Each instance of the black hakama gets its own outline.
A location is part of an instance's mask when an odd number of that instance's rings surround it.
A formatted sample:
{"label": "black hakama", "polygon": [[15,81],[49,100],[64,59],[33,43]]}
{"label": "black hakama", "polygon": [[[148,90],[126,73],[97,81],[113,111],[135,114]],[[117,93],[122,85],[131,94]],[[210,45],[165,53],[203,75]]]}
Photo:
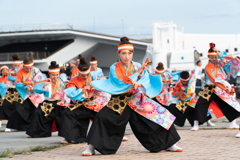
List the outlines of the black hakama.
{"label": "black hakama", "polygon": [[[57,105],[57,101],[51,102],[53,101],[45,101],[42,103],[38,105],[40,106],[34,110],[33,115],[32,121],[26,133],[28,135],[32,137],[33,138],[47,137],[51,137],[52,133],[52,126],[54,119],[55,121],[55,123],[58,130],[60,129],[61,119],[61,115],[65,108],[61,106]],[[45,103],[46,104],[48,105],[43,105],[43,103]]]}
{"label": "black hakama", "polygon": [[33,114],[33,113],[36,108],[33,104],[29,98],[27,98],[27,99],[22,102],[24,103],[20,103],[16,102],[15,109],[12,113],[10,117],[9,118],[6,128],[15,129],[19,131],[27,131],[32,120]]}
{"label": "black hakama", "polygon": [[136,137],[145,148],[151,152],[158,152],[167,149],[173,145],[180,140],[180,138],[173,124],[168,130],[167,130],[159,125],[149,120],[137,113],[133,110],[127,105],[123,111],[121,115],[106,106],[97,114],[94,120],[90,130],[86,139],[87,143],[93,145],[97,151],[98,151],[102,154],[115,154],[117,151],[122,141],[127,123],[129,122],[133,132]]}
{"label": "black hakama", "polygon": [[71,141],[78,142],[80,143],[85,142],[88,129],[90,121],[90,119],[94,119],[94,118],[97,113],[97,112],[94,111],[87,108],[83,105],[82,105],[71,111],[69,108],[65,109],[62,113],[61,120],[61,126],[58,135],[65,138],[66,140]]}
{"label": "black hakama", "polygon": [[[184,113],[180,111],[176,108],[176,104],[170,104],[168,108],[168,109],[176,118],[174,122],[175,125],[182,127],[184,126],[186,119],[188,119],[188,120],[192,127],[193,125],[194,127],[194,119],[195,113],[195,109],[189,106],[188,105]],[[208,115],[207,117],[206,115],[206,120],[205,122],[211,119],[212,118],[211,115]],[[200,125],[204,123],[199,123]],[[207,115],[207,113],[205,114]]]}
{"label": "black hakama", "polygon": [[240,112],[239,112],[232,107],[224,101],[214,93],[213,92],[209,100],[210,101],[208,101],[200,96],[197,102],[195,109],[195,115],[194,119],[199,121],[199,123],[203,123],[207,121],[207,115],[208,109],[210,105],[211,102],[213,101],[217,104],[219,108],[222,112],[224,115],[229,121],[230,122],[234,120],[240,116]]}

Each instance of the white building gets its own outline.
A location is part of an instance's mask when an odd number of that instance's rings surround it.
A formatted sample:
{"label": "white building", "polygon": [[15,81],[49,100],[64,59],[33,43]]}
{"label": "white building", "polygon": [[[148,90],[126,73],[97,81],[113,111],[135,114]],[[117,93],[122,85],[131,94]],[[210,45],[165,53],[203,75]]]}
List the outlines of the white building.
{"label": "white building", "polygon": [[[0,31],[0,65],[10,65],[12,62],[11,56],[14,54],[18,54],[21,59],[29,56],[33,58],[36,66],[40,68],[41,70],[46,71],[51,61],[57,61],[60,65],[68,62],[72,59],[76,59],[79,54],[89,60],[91,56],[95,56],[98,60],[99,66],[103,68],[103,69],[106,74],[109,70],[110,65],[117,61],[118,57],[117,52],[117,47],[119,43],[120,37],[83,31],[73,30],[71,27],[66,29],[61,29],[51,28],[50,30],[46,28],[34,30],[27,29],[13,32]],[[152,40],[142,40],[130,39],[131,43],[133,43],[135,48],[134,61],[143,62],[148,57],[153,63],[149,70],[153,72],[158,62],[163,62],[166,69],[173,70],[194,70],[196,60],[200,58],[203,62],[203,64],[207,64],[207,54],[210,42],[214,42],[218,50],[227,52],[230,54],[239,55],[240,45],[240,34],[185,34],[182,27],[180,29],[172,22],[154,22],[152,25],[153,29],[152,36]]]}
{"label": "white building", "polygon": [[153,67],[157,66],[157,63],[160,61],[164,63],[165,68],[180,70],[185,70],[185,69],[189,70],[194,69],[195,63],[199,58],[203,61],[203,65],[206,65],[208,60],[207,55],[209,47],[209,43],[213,42],[216,44],[216,48],[221,51],[226,51],[228,54],[239,55],[240,45],[240,34],[186,34],[183,32],[183,28],[177,28],[177,25],[172,22],[153,22],[153,30],[152,34],[153,40],[153,49],[152,53],[153,61]]}

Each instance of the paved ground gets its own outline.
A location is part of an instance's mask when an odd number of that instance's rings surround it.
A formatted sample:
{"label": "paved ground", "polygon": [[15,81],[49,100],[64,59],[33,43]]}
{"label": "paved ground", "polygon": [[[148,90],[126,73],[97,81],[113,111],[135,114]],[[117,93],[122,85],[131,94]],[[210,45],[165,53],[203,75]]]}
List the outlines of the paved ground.
{"label": "paved ground", "polygon": [[201,160],[205,159],[212,160],[229,160],[240,159],[240,152],[239,154],[240,146],[240,139],[233,138],[237,131],[233,130],[221,129],[223,130],[201,130],[197,132],[191,132],[188,130],[179,130],[179,133],[182,138],[178,144],[180,146],[185,150],[180,153],[163,151],[159,153],[149,153],[137,140],[133,134],[128,135],[129,141],[127,142],[123,142],[116,155],[101,155],[98,153],[91,157],[82,157],[80,152],[84,151],[87,146],[87,143],[81,144],[74,144],[51,150],[43,152],[33,152],[29,155],[16,155],[10,160],[18,160],[22,159],[27,160],[42,160],[40,159],[49,160],[54,160],[52,159],[61,160],[73,160],[86,159],[91,160],[98,159],[102,159],[109,160],[107,159],[125,160],[136,159],[140,160],[145,159],[155,159],[168,160],[172,159],[176,160],[180,159],[185,160]]}
{"label": "paved ground", "polygon": [[[226,129],[230,125],[224,117],[219,119],[213,117],[213,121],[217,127],[207,127],[206,124],[202,125],[200,131],[196,132],[191,132],[190,129],[191,127],[187,121],[185,127],[176,127],[182,139],[179,143],[179,146],[183,147],[184,151],[183,153],[175,153],[163,152],[155,154],[150,153],[141,146],[132,133],[129,125],[127,126],[126,133],[130,141],[122,143],[122,144],[119,150],[116,155],[102,156],[104,155],[97,155],[90,158],[93,159],[106,159],[110,158],[119,159],[147,159],[145,158],[159,159],[214,159],[218,158],[223,159],[240,159],[240,151],[239,153],[240,145],[240,139],[234,138],[234,135],[238,133],[238,130],[232,130]],[[25,132],[16,132],[8,133],[0,132],[0,153],[7,149],[12,149],[16,152],[17,151],[28,150],[34,147],[39,146],[46,146],[59,145],[62,138],[57,136],[57,132],[53,133],[53,136],[49,138],[40,138],[28,139]],[[86,148],[87,144],[75,144],[48,151],[42,152],[34,152],[30,155],[16,155],[11,159],[29,159],[33,160],[34,158],[41,159],[85,159],[89,159],[89,157],[81,157],[81,152]],[[4,131],[4,127],[0,130]],[[6,124],[6,121],[2,122]],[[239,118],[238,123],[239,125]]]}

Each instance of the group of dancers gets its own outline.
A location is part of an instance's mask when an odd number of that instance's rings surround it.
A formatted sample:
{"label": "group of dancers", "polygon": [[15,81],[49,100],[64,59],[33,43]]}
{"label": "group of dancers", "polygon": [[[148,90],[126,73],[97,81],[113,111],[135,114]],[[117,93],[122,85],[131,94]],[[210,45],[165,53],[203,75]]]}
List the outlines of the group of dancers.
{"label": "group of dancers", "polygon": [[[153,74],[149,73],[146,68],[150,64],[148,60],[142,64],[132,61],[134,50],[134,46],[129,41],[128,37],[121,37],[117,53],[119,57],[118,61],[111,65],[108,79],[104,78],[101,68],[97,67],[97,59],[93,56],[89,63],[80,54],[77,60],[78,64],[73,70],[70,81],[63,81],[59,76],[60,68],[56,61],[52,61],[48,68],[49,78],[45,78],[39,69],[34,66],[34,61],[30,58],[25,58],[22,62],[17,55],[13,56],[13,68],[9,69],[6,65],[1,67],[0,88],[0,120],[8,120],[5,132],[11,132],[11,128],[20,131],[25,131],[29,138],[50,137],[53,131],[58,131],[58,135],[64,138],[61,144],[87,142],[88,146],[86,150],[82,152],[82,156],[89,156],[94,155],[96,150],[102,154],[115,154],[123,141],[128,139],[124,137],[126,126],[129,122],[134,135],[145,148],[151,152],[168,151],[181,152],[184,150],[176,145],[180,138],[173,124],[179,126],[183,126],[187,118],[193,128],[190,130],[195,131],[199,130],[199,125],[206,122],[211,125],[215,125],[210,122],[212,112],[216,115],[225,116],[230,121],[232,126],[239,128],[235,121],[240,115],[240,106],[235,97],[231,85],[225,81],[226,77],[226,71],[231,72],[231,75],[236,78],[238,71],[240,60],[236,57],[229,55],[221,55],[216,49],[215,44],[211,43],[208,53],[209,62],[205,68],[205,86],[202,91],[199,85],[199,79],[200,69],[190,74],[187,70],[176,73],[172,73],[165,71],[163,65],[160,61]],[[93,122],[88,132],[90,121]],[[240,133],[235,136],[240,138]],[[173,92],[171,89],[174,83]]]}

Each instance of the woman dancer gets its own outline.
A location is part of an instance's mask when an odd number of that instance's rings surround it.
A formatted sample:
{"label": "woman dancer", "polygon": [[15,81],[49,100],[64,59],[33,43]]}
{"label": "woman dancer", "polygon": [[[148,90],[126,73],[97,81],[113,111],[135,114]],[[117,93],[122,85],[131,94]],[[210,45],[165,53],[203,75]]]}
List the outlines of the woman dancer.
{"label": "woman dancer", "polygon": [[156,66],[155,74],[160,74],[162,78],[162,90],[159,95],[158,95],[155,97],[158,102],[162,105],[166,107],[166,106],[168,103],[168,101],[171,96],[168,90],[171,83],[171,79],[172,77],[170,73],[165,71],[164,70],[163,63],[159,62],[157,68]]}
{"label": "woman dancer", "polygon": [[[228,78],[223,69],[223,66],[228,65],[231,61],[231,65],[235,66],[232,68],[238,68],[239,62],[240,60],[236,57],[230,56],[232,55],[221,56],[215,47],[215,43],[210,43],[210,48],[208,52],[208,55],[209,61],[206,67],[205,66],[206,78],[206,83],[205,87],[203,91],[199,92],[199,98],[196,105],[195,110],[196,110],[195,115],[194,128],[193,126],[192,130],[196,131],[199,129],[198,125],[199,123],[203,123],[207,121],[207,115],[208,109],[212,101],[214,101],[216,105],[214,105],[213,111],[213,113],[215,109],[223,113],[223,114],[230,122],[234,122],[234,120],[240,116],[240,106],[238,102],[235,98],[235,97],[231,95],[231,85],[224,79]],[[236,75],[236,70],[231,70],[231,74]],[[220,60],[217,60],[219,56]],[[233,67],[229,67],[230,69]]]}
{"label": "woman dancer", "polygon": [[49,67],[49,74],[50,78],[44,81],[41,81],[35,85],[34,85],[33,89],[36,93],[40,94],[44,94],[44,99],[45,99],[43,103],[39,104],[38,108],[34,111],[33,115],[33,119],[28,130],[27,130],[26,134],[30,136],[29,138],[50,137],[52,132],[52,127],[53,121],[54,121],[58,130],[60,129],[61,119],[61,115],[67,105],[68,106],[70,103],[70,99],[67,98],[65,92],[64,94],[65,84],[59,77],[60,69],[58,64],[56,64],[56,61],[52,61],[50,66]]}
{"label": "woman dancer", "polygon": [[85,58],[81,58],[78,67],[78,75],[73,78],[69,83],[67,89],[65,89],[65,92],[69,98],[73,101],[73,104],[66,109],[62,114],[61,122],[61,126],[59,132],[59,136],[64,137],[64,140],[60,143],[65,144],[70,143],[78,143],[85,142],[87,132],[89,124],[90,119],[94,119],[95,115],[107,104],[110,99],[111,95],[95,90],[90,84],[91,80],[92,81],[90,73],[90,65],[86,62]]}
{"label": "woman dancer", "polygon": [[33,113],[36,108],[43,101],[43,97],[40,95],[35,93],[33,89],[33,85],[39,81],[44,80],[44,77],[41,72],[38,68],[34,66],[34,61],[30,58],[25,58],[23,61],[23,68],[19,71],[17,72],[16,77],[16,88],[19,94],[15,109],[12,113],[9,119],[7,124],[7,128],[16,129],[20,131],[27,131],[28,128],[31,122]]}
{"label": "woman dancer", "polygon": [[96,116],[87,137],[87,143],[89,144],[87,148],[82,154],[84,156],[89,156],[94,154],[94,148],[103,154],[115,154],[121,143],[127,123],[129,122],[134,134],[144,147],[151,152],[158,152],[162,150],[178,151],[182,151],[182,149],[175,145],[180,138],[172,124],[175,118],[170,112],[156,102],[145,96],[154,97],[160,93],[162,85],[152,86],[154,83],[161,84],[161,77],[157,75],[149,75],[145,69],[147,63],[144,63],[142,66],[138,63],[132,61],[134,48],[127,37],[123,37],[119,46],[118,47],[118,54],[120,58],[117,62],[112,65],[110,69],[109,79],[91,82],[91,85],[98,90],[113,94],[110,101]]}
{"label": "woman dancer", "polygon": [[90,73],[92,77],[92,80],[103,80],[106,78],[104,76],[101,68],[97,67],[98,65],[97,59],[95,57],[91,57],[90,64],[91,68],[91,72]]}
{"label": "woman dancer", "polygon": [[[13,60],[12,64],[13,68],[11,68],[7,74],[8,74],[7,79],[7,88],[8,88],[1,106],[0,109],[0,119],[8,120],[12,112],[14,111],[15,107],[15,103],[16,103],[18,98],[17,97],[19,96],[15,86],[16,78],[16,73],[20,70],[22,69],[21,61],[18,57],[17,55],[12,56]],[[11,129],[7,128],[5,128],[5,132],[11,132]]]}

